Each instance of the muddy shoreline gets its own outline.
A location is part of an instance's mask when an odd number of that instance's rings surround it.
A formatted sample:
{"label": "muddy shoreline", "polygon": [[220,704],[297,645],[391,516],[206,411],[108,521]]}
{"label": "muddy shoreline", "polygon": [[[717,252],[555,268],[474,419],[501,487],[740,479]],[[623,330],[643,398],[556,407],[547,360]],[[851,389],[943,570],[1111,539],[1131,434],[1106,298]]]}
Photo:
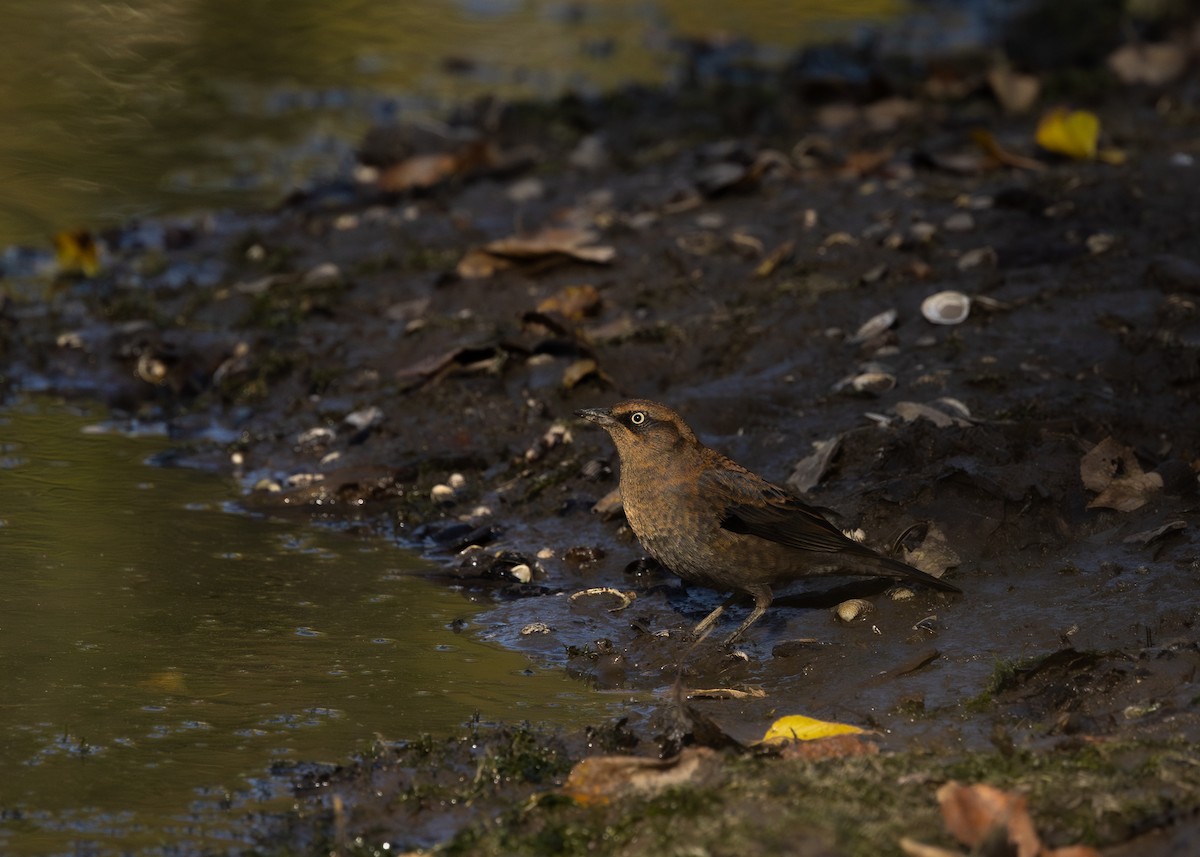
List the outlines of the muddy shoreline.
{"label": "muddy shoreline", "polygon": [[[299,195],[274,212],[130,226],[103,237],[109,253],[97,276],[8,276],[0,311],[2,388],[102,399],[120,419],[165,420],[176,445],[171,462],[238,474],[250,509],[331,520],[390,535],[435,557],[448,584],[495,604],[472,633],[589,679],[597,688],[653,691],[662,704],[581,735],[544,735],[534,726],[478,724],[462,737],[404,739],[343,767],[289,770],[297,792],[287,811],[238,806],[265,835],[262,851],[363,853],[440,845],[452,853],[641,853],[669,842],[734,853],[869,853],[901,834],[943,843],[933,793],[947,779],[977,779],[1028,792],[1045,837],[1057,845],[1083,841],[1122,853],[1171,854],[1195,839],[1200,797],[1191,746],[1197,737],[1200,408],[1199,103],[1193,70],[1165,87],[1078,85],[1124,163],[1049,158],[1032,146],[1035,115],[1007,115],[964,63],[962,94],[937,99],[908,78],[877,77],[872,87],[816,85],[798,69],[773,79],[505,108],[470,118],[487,151],[392,137],[377,164],[445,154],[436,187],[404,190],[349,182]],[[680,665],[689,630],[720,598],[646,566],[617,508],[594,509],[615,486],[616,453],[571,413],[633,395],[667,401],[712,445],[779,483],[792,479],[883,548],[913,524],[932,531],[961,598],[921,591],[902,601],[872,582],[801,586],[781,600],[735,653],[707,645]],[[725,743],[709,772],[664,795],[586,807],[553,795],[577,760],[603,752],[656,756]],[[882,754],[812,762],[737,750],[789,712],[847,721],[878,731]],[[971,315],[957,326],[928,323],[921,302],[947,289],[972,297]],[[977,126],[1040,168],[994,165],[970,139]],[[829,609],[850,596],[869,600],[874,612],[859,622],[838,622]],[[738,692],[680,703],[674,685]],[[1086,456],[1110,449],[1096,476]]]}

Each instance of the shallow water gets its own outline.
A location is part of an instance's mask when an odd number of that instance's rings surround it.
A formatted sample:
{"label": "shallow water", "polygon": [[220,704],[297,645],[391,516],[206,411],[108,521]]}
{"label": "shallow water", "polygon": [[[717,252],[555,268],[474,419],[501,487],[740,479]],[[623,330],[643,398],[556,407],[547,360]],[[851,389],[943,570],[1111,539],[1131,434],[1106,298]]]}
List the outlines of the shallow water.
{"label": "shallow water", "polygon": [[273,205],[290,189],[348,173],[356,143],[370,124],[432,117],[487,93],[508,99],[552,96],[564,91],[600,92],[628,82],[662,83],[676,73],[680,56],[673,40],[679,36],[739,35],[777,53],[897,13],[901,0],[816,0],[794,4],[749,0],[734,7],[716,0],[606,0],[602,3],[515,0],[325,0],[320,3],[140,0],[92,4],[69,0],[11,0],[5,3],[6,48],[0,51],[0,177],[0,248],[17,242],[48,248],[50,236],[61,229],[110,226],[127,218],[181,213],[221,206]]}
{"label": "shallow water", "polygon": [[381,540],[234,513],[227,505],[236,492],[233,483],[204,473],[151,466],[146,459],[165,446],[164,438],[99,431],[98,413],[40,400],[0,412],[0,770],[0,852],[7,854],[62,852],[135,848],[169,841],[174,849],[224,848],[219,801],[229,792],[270,789],[267,767],[278,761],[339,761],[382,734],[392,738],[447,732],[472,718],[572,723],[595,718],[615,702],[554,671],[539,670],[524,657],[454,632],[481,610],[458,593],[422,579],[423,561]]}

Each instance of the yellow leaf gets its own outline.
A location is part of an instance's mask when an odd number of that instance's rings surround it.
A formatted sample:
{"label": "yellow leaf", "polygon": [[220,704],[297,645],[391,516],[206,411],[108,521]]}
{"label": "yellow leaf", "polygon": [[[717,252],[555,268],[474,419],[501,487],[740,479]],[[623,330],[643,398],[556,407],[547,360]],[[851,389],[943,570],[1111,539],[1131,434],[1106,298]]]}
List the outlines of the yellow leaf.
{"label": "yellow leaf", "polygon": [[73,274],[80,272],[89,277],[96,276],[100,267],[98,247],[91,233],[84,230],[59,232],[54,237],[57,263],[61,272]]}
{"label": "yellow leaf", "polygon": [[835,722],[823,721],[801,715],[789,715],[776,720],[767,731],[761,743],[780,743],[788,741],[809,741],[839,735],[864,733],[863,729],[847,724]]}
{"label": "yellow leaf", "polygon": [[1036,141],[1039,146],[1048,151],[1078,159],[1092,159],[1096,157],[1100,126],[1099,118],[1093,113],[1081,110],[1070,112],[1060,107],[1045,115],[1039,123],[1036,133]]}

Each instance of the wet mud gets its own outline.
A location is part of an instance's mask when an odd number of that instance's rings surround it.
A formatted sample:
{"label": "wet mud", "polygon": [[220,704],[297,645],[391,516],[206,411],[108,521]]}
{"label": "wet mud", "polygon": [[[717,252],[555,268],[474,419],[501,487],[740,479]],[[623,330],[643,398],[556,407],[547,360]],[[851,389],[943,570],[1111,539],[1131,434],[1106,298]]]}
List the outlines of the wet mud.
{"label": "wet mud", "polygon": [[[1042,170],[989,165],[969,139],[973,126],[1032,153],[1032,117],[1007,115],[984,93],[932,100],[901,76],[873,89],[814,87],[796,70],[740,87],[627,92],[599,101],[510,106],[475,126],[498,155],[456,164],[434,187],[396,191],[369,184],[314,188],[273,212],[129,227],[104,236],[110,256],[100,275],[48,282],[10,272],[0,316],[4,387],[102,399],[123,419],[166,419],[176,443],[172,463],[238,473],[249,509],[338,521],[389,535],[434,557],[446,584],[494,605],[469,632],[612,690],[651,691],[660,702],[583,735],[544,735],[533,726],[479,724],[462,737],[407,740],[336,768],[295,769],[293,809],[255,816],[266,850],[347,851],[442,846],[455,853],[642,853],[669,840],[746,853],[789,853],[865,853],[894,834],[937,840],[936,784],[972,776],[1030,792],[1055,845],[1085,841],[1123,853],[1170,854],[1195,837],[1200,794],[1190,743],[1198,738],[1200,379],[1200,223],[1196,73],[1166,89],[1113,87],[1092,105],[1125,163],[1043,159]],[[571,414],[636,394],[675,407],[706,442],[774,481],[791,484],[881,550],[913,548],[965,591],[962,596],[848,578],[798,584],[731,650],[711,638],[690,650],[689,630],[722,599],[645,562],[614,497],[618,462],[607,437]],[[695,745],[718,746],[724,760],[685,789],[626,804],[582,808],[554,792],[578,759],[605,752],[665,757]],[[746,750],[777,717],[798,712],[875,729],[883,755],[796,762]],[[955,326],[927,322],[922,301],[947,289],[971,296],[970,316]],[[885,93],[912,105],[885,127],[862,117]],[[549,227],[571,237],[515,249],[491,243]],[[798,798],[821,789],[858,808],[859,819]],[[833,610],[851,597],[868,602],[862,615],[845,622]],[[730,632],[748,608],[733,608],[717,632]],[[848,120],[832,124],[828,105],[846,105]]]}

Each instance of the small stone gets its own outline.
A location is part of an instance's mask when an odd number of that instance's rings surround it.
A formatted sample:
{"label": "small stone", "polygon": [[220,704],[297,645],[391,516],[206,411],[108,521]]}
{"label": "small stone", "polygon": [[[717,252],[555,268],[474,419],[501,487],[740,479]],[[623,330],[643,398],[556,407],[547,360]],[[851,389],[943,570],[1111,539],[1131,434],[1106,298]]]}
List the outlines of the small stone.
{"label": "small stone", "polygon": [[891,600],[899,602],[910,600],[915,597],[914,591],[905,587],[897,587],[889,593]]}
{"label": "small stone", "polygon": [[1110,250],[1114,245],[1116,241],[1115,236],[1109,233],[1097,233],[1087,237],[1085,243],[1090,253],[1094,255],[1100,255]]}
{"label": "small stone", "polygon": [[917,243],[929,243],[936,235],[938,230],[935,224],[925,222],[919,222],[911,225],[909,229],[909,234],[912,240]]}
{"label": "small stone", "polygon": [[433,502],[438,503],[447,503],[452,501],[455,495],[454,489],[445,484],[437,484],[430,490],[430,497]]}
{"label": "small stone", "polygon": [[533,622],[524,626],[520,631],[521,636],[543,635],[551,633],[554,628],[543,622]]}
{"label": "small stone", "polygon": [[538,551],[536,555],[537,559],[542,560],[547,560],[555,558],[555,553],[553,549],[548,547],[545,547]]}
{"label": "small stone", "polygon": [[456,491],[462,489],[466,484],[466,478],[460,473],[455,473],[451,474],[447,481],[449,486]]}
{"label": "small stone", "polygon": [[338,265],[331,263],[323,263],[311,269],[305,273],[302,279],[302,284],[309,286],[318,286],[335,284],[341,280],[342,275]]}
{"label": "small stone", "polygon": [[511,567],[508,571],[519,583],[526,584],[532,581],[532,568],[527,564],[522,563]]}
{"label": "small stone", "polygon": [[873,284],[883,279],[888,270],[887,264],[879,264],[866,271],[860,278],[862,283],[868,285]]}
{"label": "small stone", "polygon": [[943,227],[946,231],[959,233],[972,231],[975,227],[975,219],[968,211],[959,211],[948,216],[943,222]]}
{"label": "small stone", "polygon": [[997,262],[997,253],[991,246],[985,246],[967,251],[959,258],[957,266],[960,271],[965,271],[984,266],[993,267]]}

